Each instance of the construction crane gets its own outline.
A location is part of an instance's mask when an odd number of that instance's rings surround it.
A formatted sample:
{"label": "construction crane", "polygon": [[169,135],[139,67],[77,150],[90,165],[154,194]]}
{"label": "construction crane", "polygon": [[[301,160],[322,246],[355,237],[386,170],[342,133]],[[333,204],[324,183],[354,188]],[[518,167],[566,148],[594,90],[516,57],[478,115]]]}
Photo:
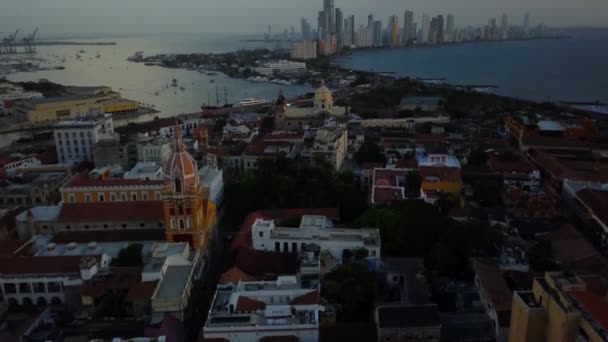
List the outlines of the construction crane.
{"label": "construction crane", "polygon": [[38,27],[36,27],[35,31],[31,34],[23,39],[25,51],[27,53],[35,53],[36,51],[36,47],[34,39],[38,31]]}
{"label": "construction crane", "polygon": [[11,53],[15,53],[16,51],[14,44],[15,39],[19,31],[19,29],[17,29],[14,34],[13,34],[8,37],[3,39],[3,44],[5,48],[5,52],[10,54]]}

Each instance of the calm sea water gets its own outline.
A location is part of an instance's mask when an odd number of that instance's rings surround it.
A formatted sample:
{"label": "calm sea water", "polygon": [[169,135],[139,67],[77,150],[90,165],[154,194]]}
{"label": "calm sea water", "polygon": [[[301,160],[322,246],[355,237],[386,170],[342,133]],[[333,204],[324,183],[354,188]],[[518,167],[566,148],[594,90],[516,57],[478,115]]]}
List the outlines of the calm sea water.
{"label": "calm sea water", "polygon": [[360,52],[338,59],[336,63],[349,68],[360,70],[390,71],[402,76],[429,78],[446,78],[447,83],[456,84],[497,85],[496,93],[503,95],[541,101],[597,101],[608,102],[608,31],[571,32],[572,39],[476,43],[429,48],[414,48],[371,50]]}
{"label": "calm sea water", "polygon": [[[220,96],[220,102],[224,103],[224,88],[228,96],[228,102],[237,103],[245,97],[262,97],[272,99],[276,97],[281,90],[288,96],[294,96],[309,91],[311,87],[300,85],[279,85],[268,83],[255,83],[243,80],[229,78],[222,74],[215,76],[207,76],[195,71],[150,67],[140,63],[129,62],[125,60],[137,51],[144,51],[146,56],[164,53],[216,53],[232,51],[241,48],[276,48],[276,43],[252,43],[240,42],[241,37],[211,37],[200,35],[181,35],[177,36],[147,36],[123,38],[71,39],[74,41],[108,41],[117,42],[116,46],[39,46],[36,58],[42,58],[54,65],[64,65],[66,70],[48,70],[32,72],[21,72],[8,75],[8,79],[14,81],[29,81],[44,78],[60,84],[83,86],[107,85],[122,93],[123,97],[154,105],[160,110],[163,117],[200,111],[201,104],[209,99],[215,105],[217,89]],[[168,87],[174,77],[184,89],[183,91]],[[85,50],[80,61],[76,55],[81,49]],[[98,51],[101,58],[95,58]],[[23,54],[20,58],[26,58]]]}

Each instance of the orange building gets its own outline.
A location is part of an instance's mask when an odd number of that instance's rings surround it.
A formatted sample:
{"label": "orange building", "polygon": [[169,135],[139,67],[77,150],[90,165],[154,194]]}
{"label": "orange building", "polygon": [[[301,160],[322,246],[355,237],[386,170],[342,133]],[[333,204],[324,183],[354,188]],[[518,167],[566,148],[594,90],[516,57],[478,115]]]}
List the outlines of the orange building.
{"label": "orange building", "polygon": [[211,236],[216,214],[216,208],[213,202],[203,199],[203,191],[199,179],[197,163],[193,158],[184,148],[182,138],[177,127],[176,141],[174,151],[164,164],[164,186],[162,197],[165,222],[165,229],[167,240],[173,242],[189,242],[194,248],[203,247]]}

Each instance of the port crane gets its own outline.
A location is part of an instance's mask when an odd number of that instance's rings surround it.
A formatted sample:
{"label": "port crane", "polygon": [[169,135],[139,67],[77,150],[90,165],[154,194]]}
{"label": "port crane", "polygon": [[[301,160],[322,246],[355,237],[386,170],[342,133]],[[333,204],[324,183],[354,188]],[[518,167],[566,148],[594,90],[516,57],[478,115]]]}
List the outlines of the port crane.
{"label": "port crane", "polygon": [[35,53],[36,51],[36,47],[34,39],[38,31],[38,27],[36,27],[35,31],[31,34],[23,39],[25,51],[25,53]]}
{"label": "port crane", "polygon": [[3,45],[5,49],[5,53],[16,53],[16,49],[14,45],[14,42],[17,35],[19,31],[19,29],[17,29],[13,34],[8,37],[3,39]]}

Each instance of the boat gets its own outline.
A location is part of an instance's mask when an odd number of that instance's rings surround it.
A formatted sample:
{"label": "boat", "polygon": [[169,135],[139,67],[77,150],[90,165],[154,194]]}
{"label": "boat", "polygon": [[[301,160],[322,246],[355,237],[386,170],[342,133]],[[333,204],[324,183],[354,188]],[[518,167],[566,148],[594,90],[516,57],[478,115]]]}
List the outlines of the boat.
{"label": "boat", "polygon": [[215,81],[216,80],[212,79],[208,81],[211,83],[214,83]]}
{"label": "boat", "polygon": [[83,49],[82,48],[79,52],[79,53],[83,54],[81,53],[85,53],[87,52]]}
{"label": "boat", "polygon": [[159,92],[155,92],[155,96],[159,96]]}
{"label": "boat", "polygon": [[231,108],[235,105],[231,104],[225,104],[221,106],[206,105],[204,102],[203,105],[201,107],[202,110],[214,110],[227,108]]}
{"label": "boat", "polygon": [[182,86],[180,86],[179,89],[183,91],[186,89]]}
{"label": "boat", "polygon": [[141,61],[141,60],[143,57],[144,52],[142,51],[137,51],[131,56],[127,58],[127,61],[131,61],[136,62]]}
{"label": "boat", "polygon": [[251,97],[243,99],[240,103],[239,103],[241,107],[251,106],[268,104],[271,102],[268,99],[256,97],[256,98]]}
{"label": "boat", "polygon": [[177,87],[178,85],[178,83],[176,79],[174,78],[172,81],[171,86],[173,87]]}

